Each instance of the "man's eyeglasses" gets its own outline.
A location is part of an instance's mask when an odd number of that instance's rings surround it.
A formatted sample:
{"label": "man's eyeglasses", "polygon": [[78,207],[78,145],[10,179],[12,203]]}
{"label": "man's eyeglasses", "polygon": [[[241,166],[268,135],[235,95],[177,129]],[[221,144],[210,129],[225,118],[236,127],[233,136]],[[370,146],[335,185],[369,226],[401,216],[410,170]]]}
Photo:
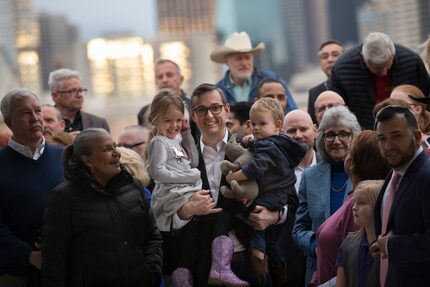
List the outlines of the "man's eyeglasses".
{"label": "man's eyeglasses", "polygon": [[82,94],[80,95],[84,96],[86,95],[88,90],[86,89],[70,89],[72,90],[58,91],[57,92],[57,93],[62,94],[70,94],[74,96],[79,95],[77,94]]}
{"label": "man's eyeglasses", "polygon": [[342,104],[334,103],[333,104],[329,104],[318,107],[315,109],[317,113],[321,113],[326,111],[327,109],[339,106],[340,105]]}
{"label": "man's eyeglasses", "polygon": [[212,105],[209,107],[201,107],[193,108],[193,110],[196,114],[198,116],[203,117],[201,116],[206,116],[209,110],[214,115],[220,114],[224,105]]}
{"label": "man's eyeglasses", "polygon": [[342,131],[338,133],[330,132],[326,133],[323,135],[325,140],[331,142],[333,142],[334,141],[336,137],[338,137],[340,141],[345,141],[349,139],[352,133],[350,132]]}
{"label": "man's eyeglasses", "polygon": [[119,147],[123,147],[129,149],[133,149],[133,148],[141,145],[146,144],[146,141],[141,141],[143,142],[139,142],[134,144],[120,144],[116,145]]}

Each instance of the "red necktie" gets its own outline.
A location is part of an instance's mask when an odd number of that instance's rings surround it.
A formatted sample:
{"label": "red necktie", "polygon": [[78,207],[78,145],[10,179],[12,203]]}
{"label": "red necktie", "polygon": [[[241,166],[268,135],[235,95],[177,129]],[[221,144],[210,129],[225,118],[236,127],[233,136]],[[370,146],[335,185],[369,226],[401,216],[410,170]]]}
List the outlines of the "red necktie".
{"label": "red necktie", "polygon": [[[384,208],[383,206],[382,227],[381,234],[385,235],[387,232],[387,225],[390,212],[394,197],[397,189],[397,185],[401,176],[400,174],[395,171],[393,171],[390,183],[386,190],[390,191],[386,197]],[[381,286],[385,286],[385,282],[387,274],[388,266],[388,258],[382,258],[381,256],[380,265],[380,280]]]}

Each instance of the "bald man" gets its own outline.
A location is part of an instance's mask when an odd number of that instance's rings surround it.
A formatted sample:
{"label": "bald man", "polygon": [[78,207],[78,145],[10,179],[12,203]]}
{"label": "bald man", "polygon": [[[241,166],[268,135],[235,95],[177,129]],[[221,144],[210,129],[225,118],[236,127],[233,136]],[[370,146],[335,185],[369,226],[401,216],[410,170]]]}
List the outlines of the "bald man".
{"label": "bald man", "polygon": [[324,113],[326,109],[340,105],[345,105],[345,103],[343,99],[338,93],[331,91],[325,91],[320,94],[317,98],[314,105],[315,109],[315,116],[317,120],[318,125],[321,121]]}
{"label": "bald man", "polygon": [[296,189],[297,193],[299,190],[299,186],[302,174],[305,169],[310,166],[316,164],[317,158],[314,148],[313,150],[315,140],[317,133],[317,129],[312,120],[309,114],[301,110],[293,110],[288,113],[284,118],[283,125],[283,132],[295,140],[307,146],[307,153],[303,159],[295,169],[295,173],[297,180],[295,184]]}

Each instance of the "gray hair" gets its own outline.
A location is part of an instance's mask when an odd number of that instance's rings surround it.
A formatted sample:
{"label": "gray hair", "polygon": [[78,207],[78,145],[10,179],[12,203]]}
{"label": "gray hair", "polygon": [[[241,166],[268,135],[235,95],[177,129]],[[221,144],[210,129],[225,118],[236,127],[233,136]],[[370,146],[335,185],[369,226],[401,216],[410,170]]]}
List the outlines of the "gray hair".
{"label": "gray hair", "polygon": [[61,82],[70,78],[76,78],[80,79],[80,76],[78,72],[73,70],[67,69],[59,69],[50,73],[49,76],[48,84],[51,92],[60,90],[62,89]]}
{"label": "gray hair", "polygon": [[134,130],[138,131],[142,133],[149,133],[149,132],[148,128],[140,125],[136,125],[137,124],[133,125],[129,125],[125,127],[124,127],[122,131],[124,132],[125,131],[130,131]]}
{"label": "gray hair", "polygon": [[77,170],[86,169],[86,167],[82,161],[80,157],[91,155],[94,142],[95,138],[100,135],[109,134],[105,129],[101,128],[87,128],[80,132],[76,137],[71,145],[67,146],[63,153],[63,158],[64,174],[66,179],[69,179],[75,175],[79,171]]}
{"label": "gray hair", "polygon": [[181,75],[181,69],[179,65],[175,62],[169,59],[159,59],[156,61],[155,68],[156,70],[160,65],[164,64],[169,63],[175,66],[176,69],[178,74]]}
{"label": "gray hair", "polygon": [[334,126],[341,126],[352,130],[352,138],[354,138],[362,131],[356,117],[347,107],[343,106],[337,106],[328,109],[324,114],[318,129],[317,138],[317,149],[320,155],[323,160],[328,160],[330,157],[325,149],[324,134],[327,129]]}
{"label": "gray hair", "polygon": [[384,33],[376,32],[372,32],[367,35],[363,41],[362,50],[361,52],[365,60],[375,64],[382,64],[388,61],[390,57],[395,56],[395,49],[394,44],[390,37]]}
{"label": "gray hair", "polygon": [[10,117],[11,109],[11,103],[12,99],[16,98],[17,99],[21,99],[32,96],[37,99],[38,102],[39,100],[37,96],[36,96],[34,92],[27,88],[19,88],[11,91],[4,96],[2,100],[0,105],[1,105],[0,109],[4,119]]}
{"label": "gray hair", "polygon": [[41,106],[44,107],[48,107],[54,110],[56,116],[59,121],[63,121],[63,119],[61,113],[55,106],[49,104],[45,104]]}

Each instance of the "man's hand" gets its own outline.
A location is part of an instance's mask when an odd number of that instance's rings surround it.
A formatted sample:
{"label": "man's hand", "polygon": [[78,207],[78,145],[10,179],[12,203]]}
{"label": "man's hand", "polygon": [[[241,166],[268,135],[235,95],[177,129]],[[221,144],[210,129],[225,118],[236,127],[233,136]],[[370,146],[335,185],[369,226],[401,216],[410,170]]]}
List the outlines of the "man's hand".
{"label": "man's hand", "polygon": [[391,230],[387,235],[383,236],[381,235],[379,236],[377,241],[378,245],[382,258],[387,258],[388,256],[386,248],[388,239],[393,233]]}
{"label": "man's hand", "polygon": [[180,219],[185,220],[189,220],[195,215],[204,215],[216,213],[222,211],[222,208],[216,208],[216,203],[210,195],[209,190],[201,190],[196,192],[190,197],[189,201],[180,208],[177,213]]}
{"label": "man's hand", "polygon": [[266,207],[262,206],[256,205],[253,211],[251,212],[249,216],[249,220],[251,221],[252,225],[255,230],[264,230],[271,225],[278,223],[279,215],[278,211],[269,211]]}
{"label": "man's hand", "polygon": [[35,266],[38,270],[41,270],[42,260],[42,254],[40,250],[36,251],[32,251],[29,256],[28,261],[31,265]]}
{"label": "man's hand", "polygon": [[379,248],[378,241],[376,240],[370,245],[369,250],[369,252],[371,256],[372,256],[374,260],[379,261],[381,256],[380,250]]}

